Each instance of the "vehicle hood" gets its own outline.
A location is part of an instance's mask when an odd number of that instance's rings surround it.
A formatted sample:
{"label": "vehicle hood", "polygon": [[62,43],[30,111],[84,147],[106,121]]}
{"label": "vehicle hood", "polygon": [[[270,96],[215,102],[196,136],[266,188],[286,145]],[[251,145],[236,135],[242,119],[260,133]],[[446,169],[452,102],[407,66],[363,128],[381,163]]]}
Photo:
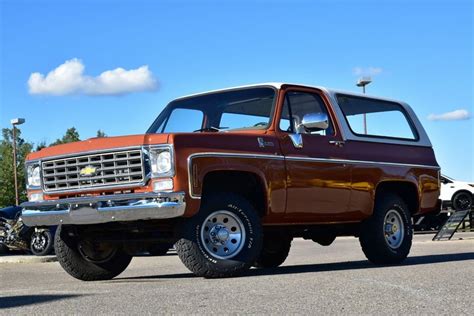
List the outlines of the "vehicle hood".
{"label": "vehicle hood", "polygon": [[141,135],[134,135],[114,137],[110,137],[92,138],[82,141],[58,145],[45,148],[37,152],[30,153],[27,157],[27,160],[34,160],[57,156],[73,154],[78,154],[87,152],[105,150],[117,148],[133,147],[138,146],[158,144],[164,144],[168,143],[169,134],[143,134]]}

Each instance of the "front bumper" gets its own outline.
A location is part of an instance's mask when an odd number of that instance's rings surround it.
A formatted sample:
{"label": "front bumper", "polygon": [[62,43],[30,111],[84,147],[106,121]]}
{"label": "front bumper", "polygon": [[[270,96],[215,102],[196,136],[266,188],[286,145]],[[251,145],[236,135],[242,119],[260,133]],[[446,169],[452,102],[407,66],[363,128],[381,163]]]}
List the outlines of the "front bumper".
{"label": "front bumper", "polygon": [[22,209],[22,220],[28,226],[50,226],[62,224],[70,224],[79,225],[126,221],[174,218],[182,216],[185,211],[185,196],[184,192],[160,192],[156,193],[144,193],[91,196],[76,198],[70,198],[55,200],[47,200],[36,202],[26,202],[21,204]]}

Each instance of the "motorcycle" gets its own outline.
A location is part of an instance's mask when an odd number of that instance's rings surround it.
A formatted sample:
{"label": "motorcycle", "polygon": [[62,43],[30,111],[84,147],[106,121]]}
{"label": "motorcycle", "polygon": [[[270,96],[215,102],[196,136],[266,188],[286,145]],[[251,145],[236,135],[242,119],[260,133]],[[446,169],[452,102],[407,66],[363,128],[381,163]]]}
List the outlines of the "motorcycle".
{"label": "motorcycle", "polygon": [[38,256],[44,256],[52,253],[54,246],[54,235],[56,230],[56,226],[50,227],[29,227],[24,224],[21,218],[21,207],[16,206],[6,207],[7,208],[0,209],[0,254],[9,252],[10,251],[26,251]]}

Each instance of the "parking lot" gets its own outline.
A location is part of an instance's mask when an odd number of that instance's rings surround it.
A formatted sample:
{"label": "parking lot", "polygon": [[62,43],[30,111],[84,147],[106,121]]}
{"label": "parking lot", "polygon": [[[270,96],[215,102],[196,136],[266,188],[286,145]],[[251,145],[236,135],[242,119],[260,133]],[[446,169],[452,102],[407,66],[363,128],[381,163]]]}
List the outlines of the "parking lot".
{"label": "parking lot", "polygon": [[212,280],[193,277],[184,267],[177,256],[172,252],[163,257],[138,257],[134,259],[128,269],[114,280],[88,283],[75,280],[65,273],[57,263],[46,263],[0,264],[1,293],[0,298],[0,314],[51,314],[78,313],[82,314],[197,313],[264,313],[281,314],[292,313],[365,314],[369,313],[412,314],[428,313],[445,314],[470,313],[474,308],[474,299],[472,289],[474,281],[474,237],[472,233],[456,234],[452,241],[431,242],[432,235],[417,235],[409,258],[403,265],[378,267],[367,262],[356,238],[338,238],[331,247],[322,247],[312,242],[299,239],[294,241],[289,258],[281,268],[266,270],[251,269],[244,277]]}

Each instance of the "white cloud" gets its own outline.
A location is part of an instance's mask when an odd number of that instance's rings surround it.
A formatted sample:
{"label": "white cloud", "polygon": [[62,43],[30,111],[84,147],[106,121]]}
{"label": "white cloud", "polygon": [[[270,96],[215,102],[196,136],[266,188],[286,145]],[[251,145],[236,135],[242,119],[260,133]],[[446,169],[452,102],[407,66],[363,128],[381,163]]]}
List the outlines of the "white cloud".
{"label": "white cloud", "polygon": [[454,111],[441,114],[431,114],[428,116],[428,120],[433,121],[449,121],[462,120],[466,120],[470,118],[470,115],[468,111],[464,109],[459,109]]}
{"label": "white cloud", "polygon": [[380,67],[356,67],[354,68],[353,69],[353,74],[357,76],[373,76],[378,75],[383,72],[383,69]]}
{"label": "white cloud", "polygon": [[38,72],[32,73],[28,79],[29,94],[57,95],[81,94],[90,95],[118,95],[136,92],[156,90],[157,86],[157,82],[147,65],[142,66],[136,69],[126,70],[122,68],[118,68],[102,72],[99,76],[95,77],[84,75],[84,64],[78,59],[75,58],[67,61],[53,70],[49,72],[46,76]]}

